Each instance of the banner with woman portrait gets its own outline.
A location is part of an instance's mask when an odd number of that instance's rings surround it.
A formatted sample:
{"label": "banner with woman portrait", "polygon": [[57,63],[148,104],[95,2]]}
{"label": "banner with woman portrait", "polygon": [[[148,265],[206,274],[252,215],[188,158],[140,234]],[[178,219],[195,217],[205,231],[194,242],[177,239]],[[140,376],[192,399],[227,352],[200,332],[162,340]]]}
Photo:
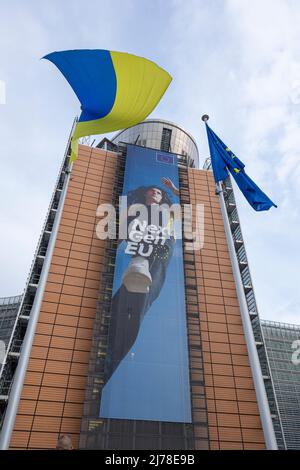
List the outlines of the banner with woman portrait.
{"label": "banner with woman portrait", "polygon": [[[186,315],[183,256],[180,221],[177,216],[180,209],[177,156],[173,154],[132,145],[128,145],[124,181],[120,226],[125,228],[125,236],[119,240],[115,268],[107,353],[105,361],[105,381],[101,396],[100,417],[121,419],[178,422],[191,422],[191,410]],[[123,210],[124,203],[127,207],[127,212]]]}

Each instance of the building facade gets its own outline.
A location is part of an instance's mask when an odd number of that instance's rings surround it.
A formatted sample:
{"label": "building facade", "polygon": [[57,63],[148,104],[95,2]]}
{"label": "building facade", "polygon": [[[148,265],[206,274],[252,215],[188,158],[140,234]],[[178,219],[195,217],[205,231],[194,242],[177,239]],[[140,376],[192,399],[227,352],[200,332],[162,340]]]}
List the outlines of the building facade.
{"label": "building facade", "polygon": [[0,298],[0,341],[4,342],[7,348],[12,333],[13,327],[15,322],[22,297],[23,296],[19,295],[15,296]]}
{"label": "building facade", "polygon": [[156,119],[148,119],[139,124],[128,129],[120,131],[112,140],[113,144],[117,145],[119,142],[123,142],[174,153],[182,156],[186,158],[186,162],[189,167],[199,167],[199,157],[196,143],[193,137],[186,131],[174,123],[168,121]]}
{"label": "building facade", "polygon": [[[59,434],[69,434],[76,449],[265,449],[265,442],[240,311],[220,206],[211,171],[194,168],[199,158],[194,140],[185,132],[170,122],[158,121],[149,120],[149,129],[147,122],[118,134],[109,150],[105,141],[102,149],[80,145],[78,158],[70,169],[69,162],[69,142],[19,311],[19,320],[24,326],[15,330],[15,339],[22,343],[18,360],[13,362],[8,351],[1,378],[2,422],[1,442],[3,447],[26,449],[55,448]],[[184,278],[191,409],[192,417],[191,422],[178,422],[106,418],[99,418],[100,398],[104,383],[104,365],[107,352],[111,313],[112,290],[118,241],[98,239],[95,228],[98,222],[97,208],[101,203],[116,204],[122,192],[129,142],[138,152],[148,146],[167,153],[171,151],[177,155],[179,171],[179,192],[181,204],[202,204],[204,208],[204,247],[199,251],[189,252],[183,239]],[[259,324],[258,316],[249,272],[243,272],[248,266],[240,232],[235,234],[235,242],[243,268],[242,273],[251,318]],[[240,229],[232,188],[229,179],[226,183],[226,203],[231,219],[232,230]],[[275,424],[278,417],[275,404],[272,413]],[[277,431],[279,442],[281,429],[279,424]],[[193,214],[191,222],[194,227],[196,221]],[[262,344],[257,337],[257,348]]]}
{"label": "building facade", "polygon": [[270,321],[262,320],[261,324],[269,362],[270,370],[273,382],[281,420],[286,449],[300,449],[300,363],[299,358],[300,340],[300,326]]}
{"label": "building facade", "polygon": [[[0,416],[2,417],[6,408],[5,401],[8,395],[8,384],[4,379],[2,371],[8,349],[10,350],[10,358],[12,363],[18,359],[19,349],[21,343],[16,340],[12,342],[13,338],[13,333],[22,297],[21,295],[17,296],[5,297],[0,299],[0,373],[0,386],[1,390],[0,395]],[[3,420],[0,418],[0,427]]]}

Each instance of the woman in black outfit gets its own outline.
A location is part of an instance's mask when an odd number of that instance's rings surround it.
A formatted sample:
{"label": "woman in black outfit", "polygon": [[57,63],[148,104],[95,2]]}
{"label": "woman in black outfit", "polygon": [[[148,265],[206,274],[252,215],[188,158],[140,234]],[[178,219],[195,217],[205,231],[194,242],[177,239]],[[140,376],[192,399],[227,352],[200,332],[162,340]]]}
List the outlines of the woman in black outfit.
{"label": "woman in black outfit", "polygon": [[[164,243],[153,244],[153,248],[152,252],[148,258],[149,265],[149,269],[152,280],[147,292],[141,293],[128,291],[123,283],[112,298],[111,311],[111,317],[109,329],[108,346],[105,362],[104,382],[107,383],[111,376],[134,343],[137,337],[141,324],[146,313],[159,295],[164,284],[168,265],[172,256],[175,243],[174,235],[164,240]],[[131,204],[143,204],[147,207],[148,213],[148,221],[150,221],[151,206],[156,205],[158,209],[161,204],[173,205],[165,190],[158,186],[149,186],[147,187],[140,187],[133,191],[129,192],[127,199],[129,208]],[[178,195],[179,191],[169,178],[162,178],[162,183],[171,190],[174,194]],[[132,220],[137,217],[128,217],[127,222],[127,227]]]}

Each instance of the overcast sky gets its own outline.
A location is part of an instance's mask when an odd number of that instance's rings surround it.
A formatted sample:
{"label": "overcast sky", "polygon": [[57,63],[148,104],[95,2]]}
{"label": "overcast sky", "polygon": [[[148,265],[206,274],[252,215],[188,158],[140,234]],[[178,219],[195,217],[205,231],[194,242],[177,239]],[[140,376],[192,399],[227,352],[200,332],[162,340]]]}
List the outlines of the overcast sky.
{"label": "overcast sky", "polygon": [[74,116],[79,112],[78,100],[63,78],[50,62],[39,60],[43,55],[56,50],[83,48],[97,48],[128,52],[154,60],[174,77],[162,101],[151,116],[171,120],[182,126],[194,136],[198,144],[201,167],[208,154],[208,147],[201,115],[210,114],[210,126],[245,163],[247,172],[279,207],[258,214],[237,194],[239,213],[261,318],[300,324],[299,248],[300,232],[299,214],[300,150],[300,4],[299,0],[87,0],[0,1],[0,155],[1,159],[0,236],[0,296],[17,295],[23,290],[60,166]]}

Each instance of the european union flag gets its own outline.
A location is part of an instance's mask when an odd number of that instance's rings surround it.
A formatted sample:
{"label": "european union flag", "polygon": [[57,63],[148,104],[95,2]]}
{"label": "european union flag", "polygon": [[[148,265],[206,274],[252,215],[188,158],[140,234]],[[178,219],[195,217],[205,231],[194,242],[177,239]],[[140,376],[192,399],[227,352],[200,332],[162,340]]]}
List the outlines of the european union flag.
{"label": "european union flag", "polygon": [[245,165],[236,156],[221,140],[206,123],[206,127],[210,151],[212,165],[215,182],[217,183],[224,180],[228,177],[228,169],[231,174],[250,205],[257,211],[269,210],[272,206],[277,207],[269,198],[251,179],[245,172]]}

